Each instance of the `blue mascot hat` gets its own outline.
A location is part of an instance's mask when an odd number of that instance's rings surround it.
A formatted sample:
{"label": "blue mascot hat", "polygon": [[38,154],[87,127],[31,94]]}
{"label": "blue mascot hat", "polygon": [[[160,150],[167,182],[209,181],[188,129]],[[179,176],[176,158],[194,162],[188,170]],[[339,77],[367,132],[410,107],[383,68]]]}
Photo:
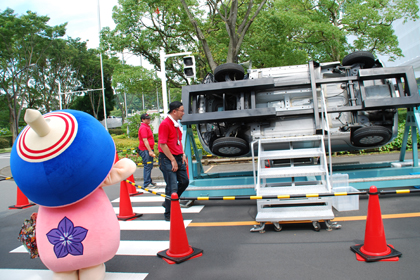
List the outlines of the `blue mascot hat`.
{"label": "blue mascot hat", "polygon": [[55,111],[42,116],[37,110],[26,109],[25,120],[28,124],[19,135],[12,148],[10,163],[13,177],[17,185],[29,200],[46,207],[54,207],[65,206],[77,202],[90,194],[99,187],[110,171],[114,163],[116,153],[114,142],[109,134],[99,121],[90,115],[81,111],[69,110]]}

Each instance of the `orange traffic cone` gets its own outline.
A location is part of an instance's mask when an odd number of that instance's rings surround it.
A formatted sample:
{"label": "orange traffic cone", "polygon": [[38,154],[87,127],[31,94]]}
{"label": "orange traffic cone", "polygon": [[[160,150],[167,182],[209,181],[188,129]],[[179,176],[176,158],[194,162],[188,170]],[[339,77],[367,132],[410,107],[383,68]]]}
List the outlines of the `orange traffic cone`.
{"label": "orange traffic cone", "polygon": [[203,249],[199,249],[189,246],[186,232],[182,215],[178,197],[177,193],[172,193],[171,198],[171,205],[170,228],[170,248],[166,250],[158,252],[157,255],[165,260],[168,264],[180,263],[186,261],[190,259],[195,258],[202,256]]}
{"label": "orange traffic cone", "polygon": [[386,243],[386,239],[382,220],[379,200],[377,188],[375,186],[371,186],[369,190],[368,212],[367,216],[365,234],[364,244],[351,246],[350,249],[357,254],[356,255],[357,260],[369,262],[376,261],[398,261],[402,253],[394,249],[392,245]]}
{"label": "orange traffic cone", "polygon": [[144,214],[140,214],[134,213],[132,207],[131,202],[127,188],[127,183],[123,180],[120,184],[120,196],[119,213],[117,216],[118,220],[123,220],[125,221],[134,219],[139,217],[143,215]]}
{"label": "orange traffic cone", "polygon": [[28,199],[23,193],[17,185],[17,201],[16,205],[9,206],[9,209],[22,209],[30,207],[36,205],[33,203],[29,203],[29,201]]}
{"label": "orange traffic cone", "polygon": [[[127,182],[126,182],[128,190],[129,196],[134,196],[143,194],[142,192],[138,192],[135,186],[136,185],[131,184]],[[135,183],[135,182],[134,178],[133,173],[127,180],[133,183]]]}

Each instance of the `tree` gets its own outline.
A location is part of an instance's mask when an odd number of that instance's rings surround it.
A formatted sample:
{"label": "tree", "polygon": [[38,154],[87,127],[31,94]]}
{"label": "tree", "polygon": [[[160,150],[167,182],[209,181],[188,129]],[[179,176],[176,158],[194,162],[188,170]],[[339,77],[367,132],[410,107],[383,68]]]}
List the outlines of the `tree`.
{"label": "tree", "polygon": [[[379,1],[345,0],[278,0],[270,3],[270,8],[263,11],[251,28],[250,33],[244,44],[244,52],[249,55],[252,59],[256,58],[254,65],[269,67],[305,63],[305,59],[323,62],[328,61],[341,61],[345,55],[356,50],[365,50],[376,54],[389,55],[392,60],[403,55],[398,46],[398,41],[391,24],[397,19],[416,20],[419,8],[416,0],[383,0]],[[294,64],[293,57],[297,60]]]}
{"label": "tree", "polygon": [[[103,120],[104,115],[103,106],[103,99],[102,84],[100,59],[98,50],[90,49],[85,53],[83,53],[82,60],[82,64],[80,68],[79,76],[80,86],[74,90],[80,92],[78,97],[70,108],[86,112],[92,115],[99,120]],[[112,75],[115,65],[119,63],[117,58],[108,58],[107,56],[103,56],[103,73],[104,77],[105,99],[107,115],[113,110],[114,104],[114,95],[112,87]]]}
{"label": "tree", "polygon": [[[126,64],[120,64],[116,66],[113,74],[112,85],[116,90],[117,95],[116,96],[117,100],[116,104],[122,112],[125,112],[124,103],[124,93],[126,94],[127,106],[129,109],[136,100],[143,100],[143,94],[146,101],[150,100],[151,96],[155,97],[156,87],[160,84],[160,80],[156,78],[155,72],[146,69],[142,67],[128,65]],[[150,108],[151,104],[149,103],[145,108]],[[123,116],[123,122],[127,116]]]}
{"label": "tree", "polygon": [[51,45],[53,40],[64,35],[65,31],[65,24],[52,27],[47,25],[49,18],[46,16],[40,16],[28,10],[27,14],[18,17],[11,9],[7,9],[0,14],[0,84],[1,94],[5,94],[9,110],[9,121],[14,141],[18,133],[18,123],[25,99],[27,98],[30,86],[29,85],[33,68],[45,55],[46,51]]}
{"label": "tree", "polygon": [[[60,107],[58,94],[60,85],[62,92],[66,92],[68,88],[75,88],[80,85],[79,76],[80,68],[82,64],[81,56],[83,52],[87,53],[86,43],[76,39],[68,38],[67,40],[61,39],[55,39],[47,50],[44,57],[38,61],[37,68],[32,71],[32,78],[30,82],[30,86],[26,100],[28,107],[35,108],[40,108],[41,111],[48,112],[59,109]],[[61,95],[61,104],[64,109],[69,107],[75,96],[71,94],[66,95]]]}
{"label": "tree", "polygon": [[[209,1],[204,4],[199,1],[190,1],[180,0],[180,2],[165,0],[158,1],[144,0],[121,0],[118,7],[114,7],[113,17],[117,27],[113,30],[104,29],[102,33],[103,42],[107,49],[119,52],[127,48],[131,52],[144,57],[160,71],[159,49],[163,48],[166,54],[188,51],[193,51],[197,59],[197,65],[199,69],[199,77],[203,78],[209,70],[213,72],[218,64],[228,62],[237,62],[243,40],[247,31],[267,0],[240,2],[236,0],[225,2],[214,0]],[[187,82],[182,71],[182,66],[179,58],[168,58],[166,65],[168,80],[172,87],[180,87],[181,82]]]}
{"label": "tree", "polygon": [[[229,63],[233,62],[238,63],[238,57],[242,43],[249,28],[263,7],[267,0],[262,0],[255,3],[251,0],[247,2],[246,1],[230,0],[226,2],[218,0],[208,0],[208,8],[210,12],[209,18],[216,19],[216,17],[220,17],[221,21],[224,23],[229,40],[227,52],[226,62]],[[192,6],[187,5],[186,0],[180,0],[184,9],[186,12],[191,23],[194,27],[197,37],[201,44],[206,57],[212,71],[216,68],[217,65],[213,58],[211,49],[196,17],[192,13]],[[202,9],[197,1],[195,8]],[[211,33],[211,29],[207,29],[209,37]]]}

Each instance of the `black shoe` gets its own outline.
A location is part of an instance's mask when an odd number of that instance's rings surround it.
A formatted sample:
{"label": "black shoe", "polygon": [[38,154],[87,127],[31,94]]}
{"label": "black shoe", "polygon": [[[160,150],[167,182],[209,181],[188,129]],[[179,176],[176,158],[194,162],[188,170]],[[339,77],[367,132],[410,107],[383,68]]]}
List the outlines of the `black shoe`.
{"label": "black shoe", "polygon": [[165,215],[165,221],[169,221],[168,222],[170,221],[170,217],[166,217]]}

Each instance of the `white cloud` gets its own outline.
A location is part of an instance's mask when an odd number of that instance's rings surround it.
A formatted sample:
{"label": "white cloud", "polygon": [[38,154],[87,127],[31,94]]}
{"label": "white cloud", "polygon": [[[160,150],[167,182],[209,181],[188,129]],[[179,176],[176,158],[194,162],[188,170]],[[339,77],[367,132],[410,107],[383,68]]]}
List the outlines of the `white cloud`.
{"label": "white cloud", "polygon": [[[97,48],[99,44],[98,0],[76,0],[68,1],[46,0],[38,0],[34,1],[30,0],[21,0],[7,1],[2,0],[0,7],[2,11],[7,8],[11,8],[18,14],[24,14],[29,10],[35,12],[39,15],[45,15],[50,17],[49,25],[54,26],[68,22],[66,35],[75,38],[79,37],[84,41],[88,41],[87,45],[90,48]],[[109,26],[109,27],[114,29],[115,25],[112,19],[112,8],[118,4],[118,0],[100,0],[99,4],[100,8],[100,13],[101,27]]]}

